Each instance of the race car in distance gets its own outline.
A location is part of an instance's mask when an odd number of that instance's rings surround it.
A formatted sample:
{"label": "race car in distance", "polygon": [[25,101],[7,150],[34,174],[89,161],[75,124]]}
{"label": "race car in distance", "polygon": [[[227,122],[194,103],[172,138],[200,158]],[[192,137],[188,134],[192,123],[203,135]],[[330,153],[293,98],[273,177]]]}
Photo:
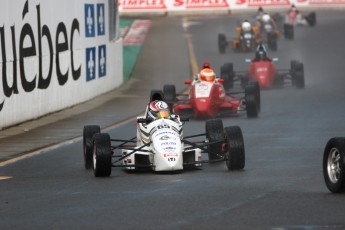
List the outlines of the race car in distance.
{"label": "race car in distance", "polygon": [[293,7],[287,12],[286,16],[285,14],[284,29],[284,37],[288,39],[294,39],[294,26],[297,25],[307,26],[307,25],[312,27],[315,26],[316,22],[316,13],[314,12],[309,13],[307,16],[302,16],[302,14],[296,9],[295,11]]}
{"label": "race car in distance", "polygon": [[[245,20],[241,25],[236,27],[236,31],[237,37],[232,40],[231,42],[231,46],[234,51],[238,51],[247,52],[254,51],[259,42],[258,35],[258,27],[254,26],[253,26],[248,22],[250,21]],[[221,54],[225,53],[226,49],[230,42],[227,39],[224,33],[219,33],[218,36],[218,47],[219,51]]]}
{"label": "race car in distance", "polygon": [[345,157],[345,137],[332,137],[327,143],[324,150],[323,161],[323,173],[325,182],[327,187],[331,192],[336,193],[340,193],[345,192],[345,165],[344,161]]}
{"label": "race car in distance", "polygon": [[302,15],[302,13],[298,10],[294,4],[293,4],[289,10],[287,11],[285,15],[282,15],[278,13],[274,14],[273,17],[281,29],[284,33],[284,37],[291,40],[294,39],[294,26],[298,25],[299,26],[310,26],[312,27],[316,25],[316,13],[314,12],[310,12],[310,13],[306,15]]}
{"label": "race car in distance", "polygon": [[163,92],[167,101],[173,103],[173,112],[182,116],[198,118],[211,118],[223,116],[234,116],[239,115],[240,112],[245,111],[248,118],[257,118],[260,111],[260,89],[257,82],[251,82],[246,86],[244,90],[233,92],[226,92],[222,84],[223,79],[216,79],[214,83],[200,82],[194,82],[190,80],[186,80],[185,83],[190,88],[188,94],[176,94],[176,90],[174,85],[164,85]]}
{"label": "race car in distance", "polygon": [[[239,90],[236,92],[226,92],[223,86],[223,79],[219,78],[215,78],[214,72],[209,68],[204,68],[193,81],[189,80],[185,80],[185,84],[189,86],[189,90],[188,94],[176,94],[176,90],[175,85],[164,85],[163,89],[164,99],[169,103],[173,109],[174,113],[184,116],[198,118],[212,118],[220,116],[232,116],[237,115],[242,111],[246,111],[247,117],[250,118],[256,118],[260,110],[260,89],[258,83],[254,81],[250,82],[243,90]],[[209,79],[203,79],[205,73],[213,77]]]}
{"label": "race car in distance", "polygon": [[[159,117],[155,120],[150,119],[147,115],[137,117],[137,123],[136,136],[130,139],[111,139],[108,133],[101,133],[99,125],[90,125],[84,126],[83,133],[83,141],[84,163],[86,169],[92,168],[96,177],[107,177],[111,175],[112,167],[121,167],[128,171],[133,171],[145,169],[149,169],[158,172],[181,171],[187,167],[198,168],[204,163],[225,161],[228,170],[240,170],[244,168],[245,164],[245,154],[243,136],[240,127],[236,126],[224,127],[221,119],[214,119],[206,121],[205,133],[189,136],[184,136],[183,131],[183,126],[184,122],[178,115],[170,114],[166,117]],[[204,160],[201,153],[208,153],[208,159]],[[164,102],[155,100],[154,103],[161,103],[157,106],[163,106]],[[193,141],[196,138],[205,137],[201,140]]]}
{"label": "race car in distance", "polygon": [[233,68],[233,63],[226,63],[222,65],[220,71],[222,79],[225,79],[223,84],[226,91],[233,88],[236,81],[239,81],[243,89],[250,81],[257,81],[261,88],[270,88],[274,86],[283,87],[285,83],[289,83],[298,88],[305,88],[304,73],[304,68],[303,63],[293,59],[290,63],[290,70],[277,70],[274,62],[278,61],[278,58],[271,58],[267,56],[267,52],[262,44],[259,46],[253,59],[246,59],[245,61],[249,63],[248,69],[245,71],[239,71],[235,72]]}

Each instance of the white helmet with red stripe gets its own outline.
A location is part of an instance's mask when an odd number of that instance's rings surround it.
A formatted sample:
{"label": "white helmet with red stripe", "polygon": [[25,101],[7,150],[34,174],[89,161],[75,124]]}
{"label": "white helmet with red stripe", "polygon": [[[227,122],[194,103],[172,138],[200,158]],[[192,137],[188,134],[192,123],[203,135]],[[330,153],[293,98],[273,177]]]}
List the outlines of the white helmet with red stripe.
{"label": "white helmet with red stripe", "polygon": [[147,112],[147,116],[152,119],[155,120],[159,118],[165,118],[170,117],[170,112],[169,107],[167,103],[163,101],[155,100],[156,101],[152,101],[148,106]]}

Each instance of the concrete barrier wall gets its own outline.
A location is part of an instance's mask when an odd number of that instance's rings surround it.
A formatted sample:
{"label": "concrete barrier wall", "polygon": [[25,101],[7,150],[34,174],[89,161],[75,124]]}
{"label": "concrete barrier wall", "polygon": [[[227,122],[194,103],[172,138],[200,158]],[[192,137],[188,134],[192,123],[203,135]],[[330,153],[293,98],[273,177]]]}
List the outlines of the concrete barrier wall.
{"label": "concrete barrier wall", "polygon": [[117,7],[109,8],[109,4],[114,4],[114,0],[2,0],[0,11],[0,72],[1,76],[0,95],[0,129],[48,114],[74,105],[83,102],[117,87],[123,82],[122,40],[117,38],[118,18]]}

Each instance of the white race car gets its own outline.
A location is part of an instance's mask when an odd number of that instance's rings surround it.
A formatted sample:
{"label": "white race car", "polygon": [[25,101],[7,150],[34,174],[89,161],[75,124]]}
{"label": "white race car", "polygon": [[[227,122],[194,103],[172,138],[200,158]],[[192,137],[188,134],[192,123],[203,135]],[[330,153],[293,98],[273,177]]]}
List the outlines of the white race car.
{"label": "white race car", "polygon": [[[108,133],[101,133],[99,125],[92,125],[84,126],[83,135],[84,161],[86,170],[93,168],[95,177],[106,177],[110,176],[112,167],[122,167],[129,171],[147,168],[157,172],[176,171],[180,171],[188,167],[201,167],[203,163],[225,161],[227,166],[228,170],[239,170],[244,168],[245,164],[245,156],[244,143],[241,129],[238,126],[224,127],[221,119],[214,119],[206,121],[206,133],[189,136],[183,136],[183,125],[185,121],[181,121],[180,116],[172,114],[170,118],[162,118],[149,122],[145,116],[141,116],[137,117],[137,136],[129,140],[111,139]],[[208,159],[203,161],[202,156],[203,152],[208,153]],[[195,139],[203,136],[205,139],[196,141]],[[117,149],[120,149],[120,154],[115,154]],[[114,145],[111,143],[121,143]]]}

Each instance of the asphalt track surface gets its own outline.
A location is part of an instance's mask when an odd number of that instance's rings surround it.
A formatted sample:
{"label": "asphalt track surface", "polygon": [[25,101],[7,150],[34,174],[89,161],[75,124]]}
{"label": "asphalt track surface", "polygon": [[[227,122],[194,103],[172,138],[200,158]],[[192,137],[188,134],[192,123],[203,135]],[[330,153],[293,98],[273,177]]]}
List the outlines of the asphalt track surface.
{"label": "asphalt track surface", "polygon": [[[322,157],[324,147],[328,139],[334,136],[344,136],[345,121],[344,78],[345,49],[343,45],[345,18],[342,11],[317,12],[318,19],[316,28],[296,28],[294,41],[278,40],[278,51],[270,54],[279,57],[278,67],[286,69],[293,58],[304,62],[306,89],[297,89],[289,87],[261,91],[262,107],[258,119],[247,119],[245,115],[223,119],[224,126],[238,125],[242,128],[246,151],[246,165],[243,171],[228,172],[224,163],[203,166],[202,170],[195,170],[174,174],[137,173],[129,174],[115,167],[110,178],[95,178],[92,173],[83,168],[82,145],[80,139],[76,138],[68,144],[0,167],[0,176],[10,178],[0,181],[0,229],[219,229],[345,229],[345,203],[343,194],[330,194],[324,183],[322,173]],[[150,88],[160,88],[165,84],[175,84],[179,91],[184,90],[183,81],[191,76],[191,67],[185,35],[182,28],[182,18],[154,18],[152,29],[143,47],[131,82],[116,93],[107,94],[96,102],[84,105],[83,109],[93,109],[40,127],[29,131],[31,138],[24,134],[5,138],[7,142],[31,145],[37,135],[45,134],[52,139],[72,133],[81,133],[83,124],[100,124],[102,128],[125,120],[143,111]],[[235,22],[244,15],[210,17],[191,17],[187,19],[198,65],[205,60],[211,61],[215,69],[225,62],[233,62],[236,70],[244,69],[246,65],[243,60],[252,55],[238,53],[228,50],[226,54],[220,55],[217,49],[217,33],[222,32],[233,35]],[[133,119],[106,130],[112,137],[131,138],[136,134]],[[193,120],[185,125],[185,135],[204,132],[204,120]],[[44,143],[50,143],[48,137]]]}

